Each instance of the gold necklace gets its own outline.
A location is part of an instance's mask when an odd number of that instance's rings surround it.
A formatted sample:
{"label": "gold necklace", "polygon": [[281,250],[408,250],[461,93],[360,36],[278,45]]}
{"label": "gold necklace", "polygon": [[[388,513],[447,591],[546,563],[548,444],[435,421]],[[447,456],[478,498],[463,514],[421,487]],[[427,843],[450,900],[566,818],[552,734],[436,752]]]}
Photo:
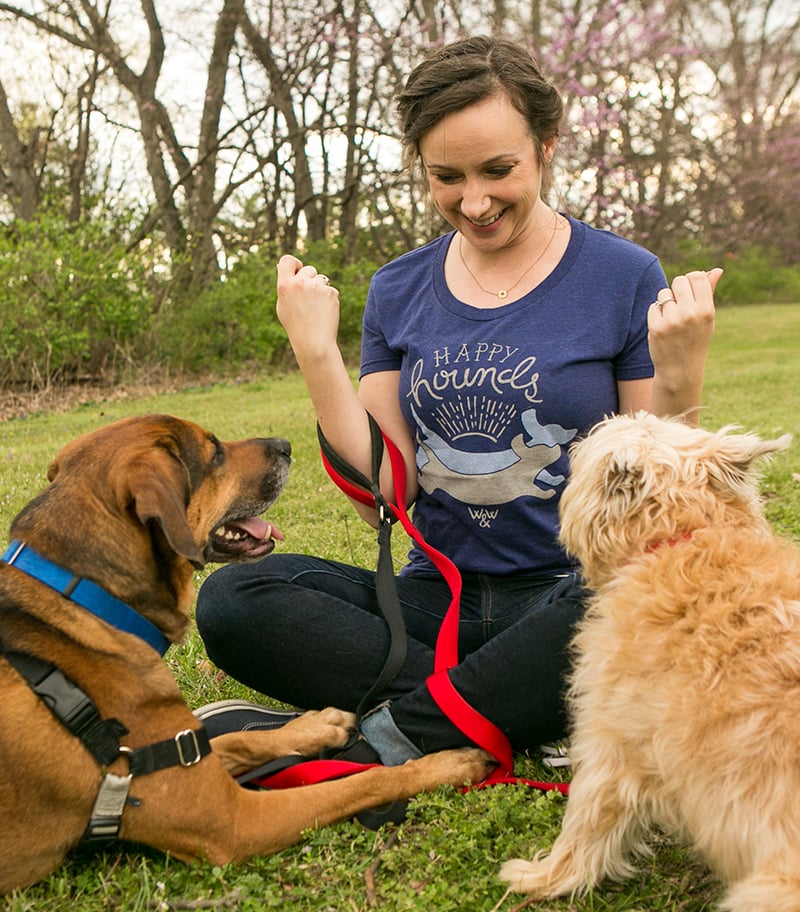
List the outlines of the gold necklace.
{"label": "gold necklace", "polygon": [[458,249],[459,257],[464,267],[480,290],[487,294],[495,295],[498,299],[503,300],[507,298],[510,292],[514,290],[531,270],[541,261],[548,251],[555,237],[558,225],[558,214],[554,211],[553,213],[554,217],[553,228],[547,244],[541,253],[526,269],[513,285],[505,289],[494,291],[484,288],[467,264],[463,256],[461,243],[463,239],[463,235],[459,234]]}

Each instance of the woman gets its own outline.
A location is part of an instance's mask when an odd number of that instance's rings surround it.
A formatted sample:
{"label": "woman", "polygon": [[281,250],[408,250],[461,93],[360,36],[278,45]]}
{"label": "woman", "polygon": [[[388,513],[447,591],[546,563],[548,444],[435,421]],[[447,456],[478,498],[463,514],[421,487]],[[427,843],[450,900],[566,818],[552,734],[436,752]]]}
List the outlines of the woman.
{"label": "woman", "polygon": [[[585,604],[576,571],[557,543],[557,504],[567,478],[567,445],[609,413],[648,409],[662,415],[692,414],[700,402],[706,355],[714,325],[713,288],[722,270],[677,277],[669,288],[656,256],[608,232],[599,231],[551,209],[543,198],[562,118],[562,100],[526,50],[502,39],[475,37],[441,48],[412,72],[397,103],[407,164],[421,164],[433,204],[454,230],[378,270],[371,284],[364,317],[361,376],[355,391],[337,345],[338,293],[314,267],[284,255],[278,266],[278,316],[290,339],[323,432],[334,450],[367,475],[371,464],[367,410],[404,454],[415,523],[429,543],[453,559],[463,575],[459,664],[449,675],[460,694],[507,735],[515,751],[525,751],[564,736],[567,723],[562,698],[571,635]],[[353,711],[381,669],[389,638],[377,608],[373,572],[309,556],[276,553],[257,564],[228,566],[209,576],[199,595],[197,621],[210,657],[231,675],[270,696],[305,709],[333,705]],[[469,742],[436,706],[424,683],[432,669],[435,638],[450,599],[449,588],[416,546],[397,581],[409,636],[406,664],[362,721],[362,735],[386,765]],[[356,504],[365,521],[376,524],[375,511]],[[393,499],[392,478],[384,471],[381,488]]]}

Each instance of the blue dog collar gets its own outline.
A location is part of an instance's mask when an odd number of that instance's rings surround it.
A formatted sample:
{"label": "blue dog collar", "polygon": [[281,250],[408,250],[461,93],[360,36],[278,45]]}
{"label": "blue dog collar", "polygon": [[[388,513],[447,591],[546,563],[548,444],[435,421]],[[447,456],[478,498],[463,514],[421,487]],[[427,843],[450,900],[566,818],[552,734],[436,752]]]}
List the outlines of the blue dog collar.
{"label": "blue dog collar", "polygon": [[146,642],[163,656],[171,644],[157,627],[125,603],[114,597],[94,583],[84,578],[75,576],[67,570],[47,560],[22,542],[14,539],[1,557],[0,561],[12,566],[45,584],[63,596],[80,605],[105,622],[124,632],[134,634]]}

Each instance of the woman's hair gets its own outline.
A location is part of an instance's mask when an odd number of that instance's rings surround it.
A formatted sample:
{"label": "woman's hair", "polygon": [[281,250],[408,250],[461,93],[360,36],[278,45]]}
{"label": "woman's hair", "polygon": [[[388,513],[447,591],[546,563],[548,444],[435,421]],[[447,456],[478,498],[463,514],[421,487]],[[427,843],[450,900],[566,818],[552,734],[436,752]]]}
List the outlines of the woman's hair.
{"label": "woman's hair", "polygon": [[563,104],[559,91],[544,76],[538,63],[528,50],[513,41],[497,37],[475,36],[448,44],[436,50],[413,70],[396,98],[396,108],[400,124],[404,164],[410,168],[418,161],[420,139],[445,116],[498,94],[504,94],[525,119],[537,148],[540,166],[546,170],[542,144],[558,136],[563,113]]}

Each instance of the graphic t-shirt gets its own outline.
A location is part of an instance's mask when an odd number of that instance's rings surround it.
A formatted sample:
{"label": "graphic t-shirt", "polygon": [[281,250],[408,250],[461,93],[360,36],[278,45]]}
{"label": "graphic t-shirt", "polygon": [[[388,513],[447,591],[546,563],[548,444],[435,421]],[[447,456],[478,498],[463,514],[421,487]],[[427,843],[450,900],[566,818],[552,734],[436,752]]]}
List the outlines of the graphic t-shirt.
{"label": "graphic t-shirt", "polygon": [[[568,447],[573,440],[618,408],[617,381],[647,378],[654,374],[647,344],[647,309],[667,282],[657,258],[646,250],[611,233],[571,220],[571,242],[557,267],[538,287],[521,299],[493,309],[474,308],[452,296],[444,280],[444,260],[453,232],[386,264],[373,277],[364,314],[361,374],[400,370],[400,406],[416,443],[416,460],[420,490],[413,512],[414,523],[428,542],[448,556],[463,571],[498,574],[548,575],[572,569],[557,540],[559,498],[568,477]],[[415,544],[404,572],[435,573],[426,555]]]}

